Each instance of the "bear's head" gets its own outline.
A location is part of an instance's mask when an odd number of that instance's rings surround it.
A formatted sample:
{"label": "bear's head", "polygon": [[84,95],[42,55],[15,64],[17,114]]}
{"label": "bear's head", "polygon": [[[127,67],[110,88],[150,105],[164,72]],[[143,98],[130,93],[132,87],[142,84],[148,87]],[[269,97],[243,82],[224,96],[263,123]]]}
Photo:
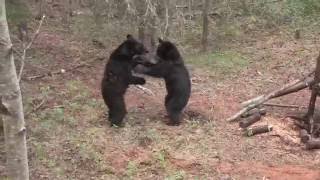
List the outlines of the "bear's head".
{"label": "bear's head", "polygon": [[181,63],[182,61],[181,56],[177,48],[173,43],[169,41],[165,41],[160,38],[159,39],[159,44],[156,53],[157,58],[163,61],[169,61],[175,63]]}
{"label": "bear's head", "polygon": [[142,43],[137,40],[130,34],[128,34],[127,37],[126,41],[122,44],[120,48],[121,50],[121,54],[122,54],[131,58],[136,55],[142,55],[148,53],[148,51]]}
{"label": "bear's head", "polygon": [[142,55],[136,55],[133,57],[134,61],[140,64],[142,64],[146,66],[151,66],[158,63],[162,61],[169,62],[167,63],[179,64],[183,63],[183,61],[179,52],[175,45],[169,41],[165,41],[160,38],[159,39],[159,44],[155,53],[149,53]]}

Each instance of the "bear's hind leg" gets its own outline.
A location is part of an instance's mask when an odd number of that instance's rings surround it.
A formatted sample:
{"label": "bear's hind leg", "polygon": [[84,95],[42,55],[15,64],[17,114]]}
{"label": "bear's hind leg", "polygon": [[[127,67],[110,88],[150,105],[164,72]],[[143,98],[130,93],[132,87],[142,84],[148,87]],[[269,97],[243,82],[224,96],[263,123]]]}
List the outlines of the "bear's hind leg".
{"label": "bear's hind leg", "polygon": [[176,112],[170,111],[172,112],[168,112],[170,120],[167,124],[171,126],[179,126],[181,122],[181,112]]}
{"label": "bear's hind leg", "polygon": [[114,125],[119,126],[123,126],[122,123],[122,122],[124,118],[127,113],[124,98],[122,97],[116,98],[114,97],[112,105],[109,110],[109,120],[111,124],[111,126]]}
{"label": "bear's hind leg", "polygon": [[168,125],[175,126],[181,125],[180,124],[182,118],[181,114],[183,107],[181,108],[178,102],[173,98],[172,98],[168,100],[166,104],[166,109],[169,116],[170,122],[169,120]]}

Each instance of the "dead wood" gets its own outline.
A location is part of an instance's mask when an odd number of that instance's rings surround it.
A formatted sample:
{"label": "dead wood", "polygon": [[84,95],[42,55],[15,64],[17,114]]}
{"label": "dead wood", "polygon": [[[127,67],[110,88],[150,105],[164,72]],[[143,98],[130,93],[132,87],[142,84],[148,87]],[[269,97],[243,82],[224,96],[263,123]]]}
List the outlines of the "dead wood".
{"label": "dead wood", "polygon": [[244,108],[242,109],[237,113],[231,117],[226,120],[229,122],[231,122],[236,120],[244,113],[262,104],[271,99],[295,92],[296,92],[309,86],[314,83],[314,79],[312,77],[308,77],[314,72],[310,73],[309,74],[309,75],[301,80],[296,80],[292,82],[285,85],[279,89],[273,91],[268,94],[257,97],[243,103]]}
{"label": "dead wood", "polygon": [[308,111],[306,117],[307,117],[309,122],[308,122],[310,133],[311,134],[313,133],[314,117],[315,105],[317,97],[319,91],[319,87],[318,85],[320,82],[320,53],[319,56],[317,58],[316,68],[315,72],[314,81],[314,85],[312,87],[311,97],[309,103]]}
{"label": "dead wood", "polygon": [[320,140],[318,139],[312,139],[306,142],[306,149],[309,150],[316,149],[320,149]]}
{"label": "dead wood", "polygon": [[314,84],[314,80],[312,76],[311,77],[309,76],[315,72],[313,70],[313,72],[303,79],[301,80],[296,80],[288,84],[277,90],[273,91],[270,93],[265,95],[261,95],[257,97],[253,98],[242,103],[240,104],[244,107],[251,105],[249,104],[253,104],[257,103],[263,99],[267,96],[271,96],[268,98],[271,99],[279,97],[292,93],[299,91],[308,87]]}
{"label": "dead wood", "polygon": [[273,130],[273,127],[270,125],[265,125],[261,126],[258,126],[250,128],[247,129],[245,133],[248,137],[253,136],[255,135],[269,132]]}
{"label": "dead wood", "polygon": [[311,135],[309,134],[307,130],[303,129],[301,131],[300,129],[300,134],[301,142],[305,143],[311,139]]}
{"label": "dead wood", "polygon": [[239,126],[242,128],[246,128],[255,123],[259,121],[260,119],[261,121],[261,114],[258,112],[257,112],[251,116],[247,117],[249,118],[244,119],[239,122]]}
{"label": "dead wood", "polygon": [[289,104],[282,104],[268,103],[263,103],[264,106],[271,106],[276,107],[291,108],[302,109],[302,108],[306,109],[308,107],[304,106],[301,106]]}
{"label": "dead wood", "polygon": [[152,90],[149,89],[140,85],[135,85],[135,87],[139,90],[140,90],[145,93],[149,95],[154,96],[155,95]]}
{"label": "dead wood", "polygon": [[258,113],[261,115],[266,115],[266,109],[264,108],[255,108],[241,115],[241,118],[246,118],[255,114]]}
{"label": "dead wood", "polygon": [[241,103],[241,106],[244,107],[248,106],[249,105],[258,101],[264,97],[264,95],[259,95],[261,96],[258,96],[254,98],[253,98]]}
{"label": "dead wood", "polygon": [[311,135],[313,130],[314,116],[313,118],[314,113],[316,100],[317,96],[317,92],[313,89],[312,91],[310,100],[309,105],[308,111],[306,116],[308,120],[308,121],[309,128]]}
{"label": "dead wood", "polygon": [[304,106],[292,105],[281,104],[269,103],[263,103],[263,105],[268,106],[278,107],[291,108],[295,108],[299,109],[304,108],[308,108]]}

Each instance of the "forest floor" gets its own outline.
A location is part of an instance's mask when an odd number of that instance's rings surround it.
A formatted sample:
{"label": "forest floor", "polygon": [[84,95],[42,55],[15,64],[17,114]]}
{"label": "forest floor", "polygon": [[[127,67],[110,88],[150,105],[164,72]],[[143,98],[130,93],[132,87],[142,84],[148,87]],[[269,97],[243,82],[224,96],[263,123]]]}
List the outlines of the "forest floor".
{"label": "forest floor", "polygon": [[[300,111],[303,112],[308,104],[310,93],[307,89],[271,101],[277,103],[298,105],[302,108],[277,108],[267,107],[267,114],[258,124],[272,124],[274,128],[273,132],[246,138],[237,123],[229,123],[225,120],[239,110],[241,102],[280,87],[284,84],[302,76],[313,69],[318,52],[318,48],[314,42],[315,36],[306,36],[299,40],[293,40],[286,34],[281,32],[260,33],[240,42],[232,42],[227,48],[200,55],[184,56],[192,77],[192,96],[186,108],[183,123],[177,127],[166,126],[166,113],[163,104],[165,93],[165,87],[162,80],[148,77],[145,87],[151,90],[154,94],[148,94],[132,85],[127,91],[126,101],[128,111],[125,127],[121,128],[110,127],[106,119],[107,109],[100,94],[100,83],[106,61],[112,49],[118,45],[114,42],[107,45],[106,50],[98,47],[90,42],[80,41],[66,32],[44,26],[31,51],[27,60],[22,82],[22,86],[28,134],[28,143],[30,171],[31,179],[167,179],[228,179],[313,180],[320,179],[320,151],[306,151],[298,136],[298,129],[287,115]],[[58,71],[65,69],[65,73],[29,80],[28,77]],[[0,133],[0,162],[4,162],[3,137]],[[3,173],[4,166],[0,165],[0,178]],[[83,66],[75,68],[78,64]]]}

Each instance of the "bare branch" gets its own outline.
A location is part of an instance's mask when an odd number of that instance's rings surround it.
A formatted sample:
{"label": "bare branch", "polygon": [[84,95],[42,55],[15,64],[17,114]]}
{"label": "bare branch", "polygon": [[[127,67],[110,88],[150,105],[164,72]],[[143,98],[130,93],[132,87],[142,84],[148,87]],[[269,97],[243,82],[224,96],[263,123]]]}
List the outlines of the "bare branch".
{"label": "bare branch", "polygon": [[169,24],[169,7],[170,9],[169,5],[169,1],[165,1],[165,26],[164,33],[162,33],[166,36],[168,34]]}
{"label": "bare branch", "polygon": [[[301,80],[299,79],[285,85],[279,89],[273,91],[268,94],[261,96],[258,97],[260,98],[254,98],[254,101],[250,102],[247,106],[242,109],[237,113],[231,117],[226,120],[229,122],[231,122],[236,120],[244,113],[260,105],[273,98],[282,96],[290,93],[295,92],[302,89],[307,87],[313,84],[314,82],[315,81],[311,78],[313,77],[305,77]],[[295,87],[294,89],[291,87]],[[309,75],[312,74],[311,72]]]}
{"label": "bare branch", "polygon": [[47,99],[43,99],[37,106],[30,111],[31,112],[26,113],[25,118],[29,117],[29,115],[37,111],[45,104],[46,100]]}
{"label": "bare branch", "polygon": [[306,106],[292,105],[281,104],[269,103],[263,103],[263,105],[268,106],[280,107],[289,108],[293,108],[302,109],[302,108],[306,109],[307,107]]}
{"label": "bare branch", "polygon": [[24,67],[26,55],[27,50],[30,49],[35,40],[38,36],[40,32],[40,29],[46,16],[44,15],[43,15],[39,23],[39,25],[35,33],[34,34],[33,38],[31,39],[27,45],[26,45],[24,41],[23,44],[23,52],[21,58],[21,64],[18,76],[18,81],[20,82],[22,74]]}
{"label": "bare branch", "polygon": [[146,93],[146,94],[154,96],[155,95],[151,90],[140,85],[136,85],[135,87],[140,90]]}
{"label": "bare branch", "polygon": [[[277,93],[273,96],[270,98],[274,98],[278,97],[295,92],[296,92],[307,87],[312,85],[314,82],[313,77],[310,76],[313,75],[315,71],[312,71],[312,72],[306,75],[301,81],[297,80],[295,84],[294,83],[290,83],[291,86],[280,91],[279,89]],[[240,104],[244,107],[245,107],[251,104],[254,104],[261,100],[265,95],[261,95],[261,96],[256,97],[246,101]]]}

